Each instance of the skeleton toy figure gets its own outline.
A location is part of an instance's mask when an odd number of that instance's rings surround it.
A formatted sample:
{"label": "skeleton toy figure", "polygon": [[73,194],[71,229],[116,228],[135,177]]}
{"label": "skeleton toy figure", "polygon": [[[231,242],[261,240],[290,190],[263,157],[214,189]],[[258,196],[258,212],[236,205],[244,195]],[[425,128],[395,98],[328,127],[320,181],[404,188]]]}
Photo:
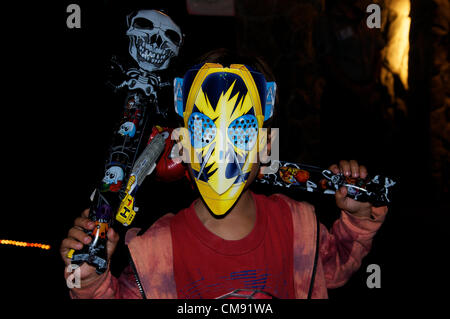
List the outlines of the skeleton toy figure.
{"label": "skeleton toy figure", "polygon": [[161,82],[161,77],[153,72],[164,70],[169,66],[170,60],[178,54],[182,40],[182,36],[180,28],[174,23],[170,17],[159,11],[153,10],[142,10],[128,16],[128,29],[126,34],[129,38],[129,54],[137,63],[140,69],[129,69],[126,73],[128,79],[118,86],[117,88],[127,87],[131,90],[140,89],[148,96],[157,100],[157,91],[159,87],[171,85],[169,82]]}
{"label": "skeleton toy figure", "polygon": [[[137,64],[138,68],[124,68],[114,57],[112,62],[117,66],[121,79],[122,84],[112,86],[117,89],[125,90],[125,101],[121,120],[116,127],[112,144],[109,149],[109,156],[105,164],[105,171],[104,176],[91,201],[90,219],[105,224],[113,223],[110,218],[106,218],[101,214],[106,209],[115,214],[126,194],[126,186],[131,174],[132,169],[136,161],[143,150],[154,126],[156,121],[168,119],[167,111],[158,107],[158,94],[162,93],[161,88],[172,85],[172,79],[160,80],[168,77],[167,73],[159,72],[167,69],[172,58],[178,55],[182,39],[180,28],[164,13],[154,10],[141,10],[127,17],[128,28],[126,34],[129,38],[129,54]],[[72,262],[79,264],[86,262],[96,266],[98,273],[105,271],[106,257],[105,245],[97,247],[97,241],[93,241],[88,248],[73,253]],[[111,70],[116,69],[111,65]]]}
{"label": "skeleton toy figure", "polygon": [[[156,125],[154,115],[161,116],[167,120],[167,113],[158,107],[158,96],[162,87],[171,85],[172,81],[168,78],[164,84],[160,79],[168,75],[160,72],[168,68],[172,58],[177,56],[182,42],[182,34],[180,29],[168,15],[156,10],[140,10],[127,16],[127,29],[126,34],[129,39],[128,52],[139,68],[125,68],[118,63],[117,59],[113,60],[122,75],[126,75],[126,80],[114,88],[124,89],[126,94],[124,112],[115,134],[114,142],[110,150],[111,155],[106,164],[106,169],[119,164],[124,170],[123,179],[128,178],[128,174],[142,148],[143,144],[149,137],[152,125]],[[117,191],[117,186],[113,189]]]}

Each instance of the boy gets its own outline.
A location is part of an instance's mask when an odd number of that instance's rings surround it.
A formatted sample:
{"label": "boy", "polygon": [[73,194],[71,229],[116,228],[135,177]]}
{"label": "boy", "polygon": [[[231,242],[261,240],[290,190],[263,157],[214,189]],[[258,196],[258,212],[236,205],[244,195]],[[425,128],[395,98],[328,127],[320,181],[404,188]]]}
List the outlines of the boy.
{"label": "boy", "polygon": [[[275,88],[272,82],[265,82],[268,75],[263,64],[257,61],[232,60],[220,54],[215,57],[209,56],[204,63],[192,68],[179,83],[182,89],[181,95],[177,96],[176,111],[183,119],[183,124],[189,134],[182,139],[184,160],[188,163],[189,173],[200,194],[200,198],[176,214],[166,214],[142,235],[137,228],[128,230],[125,241],[131,253],[131,263],[117,279],[109,271],[97,276],[94,268],[84,263],[81,267],[81,288],[71,288],[71,297],[76,298],[232,298],[243,296],[258,298],[327,298],[327,289],[342,286],[359,267],[362,259],[370,250],[372,239],[385,218],[387,207],[374,208],[368,203],[357,202],[346,197],[347,191],[344,186],[336,192],[336,204],[342,211],[340,219],[336,221],[330,231],[316,221],[314,209],[310,204],[296,201],[278,194],[269,197],[252,193],[248,188],[259,172],[259,151],[265,147],[258,129],[266,126],[273,113],[273,102],[267,95],[269,88]],[[80,249],[92,240],[82,229],[94,229],[85,210],[61,245],[61,254],[67,266],[71,261],[65,256],[70,249]],[[355,161],[342,161],[337,165],[331,165],[330,170],[348,176],[366,178],[367,170]],[[108,233],[108,256],[112,256],[119,237],[111,228]],[[231,64],[237,62],[246,64]]]}

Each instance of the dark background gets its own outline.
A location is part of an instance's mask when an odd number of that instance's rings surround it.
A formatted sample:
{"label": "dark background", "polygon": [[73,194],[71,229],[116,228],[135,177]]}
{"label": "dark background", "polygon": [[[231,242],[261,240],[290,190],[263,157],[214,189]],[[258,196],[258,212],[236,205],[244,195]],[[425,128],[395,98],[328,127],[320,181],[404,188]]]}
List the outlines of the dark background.
{"label": "dark background", "polygon": [[[263,55],[272,66],[279,86],[280,100],[276,126],[280,128],[282,159],[326,166],[341,159],[357,159],[375,173],[385,173],[399,180],[398,192],[390,212],[361,268],[344,287],[329,291],[330,299],[362,301],[437,298],[435,283],[445,275],[443,257],[449,250],[442,248],[448,210],[448,184],[442,183],[448,175],[447,161],[440,166],[444,172],[436,178],[432,148],[432,79],[435,74],[433,63],[435,41],[449,41],[436,38],[431,32],[437,7],[430,1],[416,1],[412,8],[409,91],[396,87],[396,93],[409,111],[405,116],[387,97],[386,89],[377,81],[376,70],[368,72],[359,84],[372,84],[370,92],[377,92],[376,96],[347,89],[330,67],[338,55],[318,33],[331,9],[324,7],[325,1],[243,1],[236,5],[236,15],[232,17],[189,16],[184,1],[145,2],[131,1],[75,1],[81,6],[81,29],[67,29],[66,24],[68,1],[43,2],[17,1],[4,12],[3,27],[3,120],[7,127],[4,131],[2,165],[5,178],[3,189],[3,212],[0,224],[0,239],[47,243],[53,247],[49,251],[0,245],[1,295],[17,299],[68,299],[68,293],[63,276],[64,266],[59,255],[59,246],[74,220],[88,204],[89,195],[102,176],[105,156],[123,102],[105,87],[106,69],[113,53],[133,64],[128,56],[125,17],[130,11],[141,8],[165,8],[186,35],[180,58],[173,63],[173,72],[182,75],[186,67],[201,54],[210,49],[226,47],[246,53]],[[135,226],[146,227],[165,212],[176,211],[190,203],[195,195],[185,181],[155,188],[151,181],[146,184],[146,215],[139,218]],[[333,198],[290,193],[293,198],[310,201],[315,205],[321,221],[328,226],[340,215],[333,206]],[[372,263],[381,265],[382,289],[368,289],[366,267]],[[358,44],[376,55],[384,45],[369,40]],[[122,247],[116,255],[116,273],[124,264]],[[376,68],[378,58],[361,62],[368,69]],[[380,30],[374,30],[373,39],[386,36]],[[394,116],[385,116],[388,108]],[[276,190],[256,189],[268,193]]]}

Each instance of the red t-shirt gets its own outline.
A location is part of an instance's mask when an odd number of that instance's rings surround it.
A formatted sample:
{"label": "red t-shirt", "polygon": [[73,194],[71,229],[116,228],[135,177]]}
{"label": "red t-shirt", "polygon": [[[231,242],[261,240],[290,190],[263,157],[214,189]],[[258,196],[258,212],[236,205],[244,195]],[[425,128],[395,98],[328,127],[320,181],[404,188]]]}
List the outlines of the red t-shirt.
{"label": "red t-shirt", "polygon": [[251,232],[241,240],[225,240],[210,232],[202,223],[195,212],[194,203],[189,207],[179,212],[171,221],[171,230],[173,245],[173,253],[174,275],[177,289],[178,297],[182,299],[197,298],[205,298],[210,299],[220,297],[237,289],[252,290],[260,290],[268,293],[277,298],[295,298],[293,280],[293,232],[292,217],[288,207],[283,201],[275,197],[269,197],[252,193],[256,208],[256,223]]}

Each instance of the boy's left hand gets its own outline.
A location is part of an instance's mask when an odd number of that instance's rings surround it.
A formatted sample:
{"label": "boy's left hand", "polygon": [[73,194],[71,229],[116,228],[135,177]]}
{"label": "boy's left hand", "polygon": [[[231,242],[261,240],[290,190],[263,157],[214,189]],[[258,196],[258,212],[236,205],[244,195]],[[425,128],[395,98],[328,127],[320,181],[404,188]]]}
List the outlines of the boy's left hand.
{"label": "boy's left hand", "polygon": [[[336,199],[336,204],[339,208],[348,212],[355,216],[360,217],[371,217],[372,206],[369,202],[359,202],[350,198],[346,196],[347,194],[347,187],[343,186],[338,190],[337,189],[335,197]],[[340,160],[339,165],[335,164],[332,165],[328,168],[335,174],[341,173],[345,176],[356,178],[366,178],[368,174],[365,166],[359,165],[357,161],[353,160],[348,161],[344,160]]]}

